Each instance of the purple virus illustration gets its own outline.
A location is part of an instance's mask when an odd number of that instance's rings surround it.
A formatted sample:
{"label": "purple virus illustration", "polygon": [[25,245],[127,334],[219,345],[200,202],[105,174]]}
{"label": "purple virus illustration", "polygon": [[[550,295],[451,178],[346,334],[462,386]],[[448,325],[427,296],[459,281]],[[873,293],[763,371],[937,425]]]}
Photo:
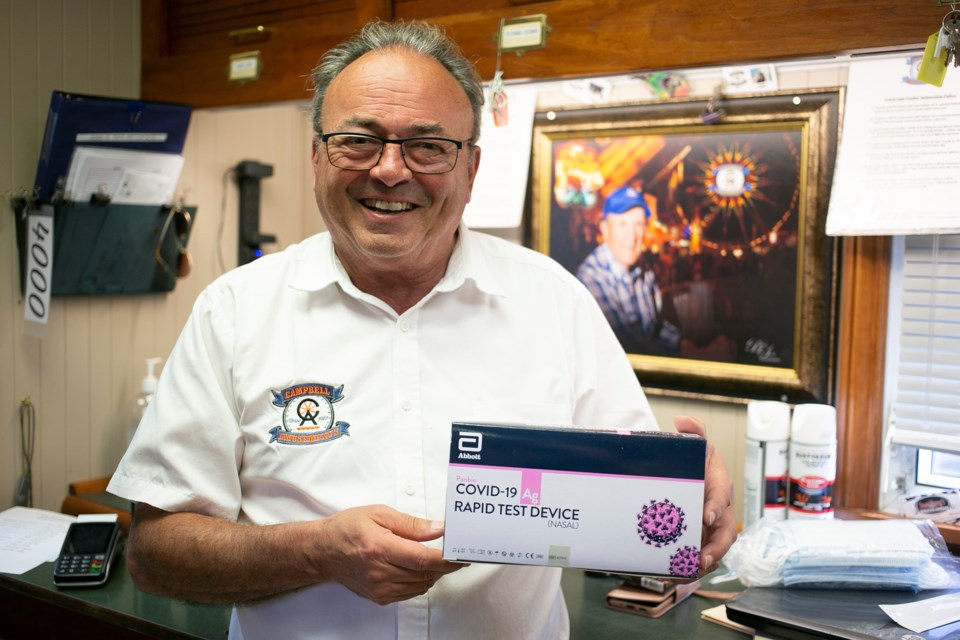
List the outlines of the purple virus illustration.
{"label": "purple virus illustration", "polygon": [[659,548],[665,545],[676,541],[686,529],[683,510],[672,503],[668,498],[661,502],[651,500],[650,504],[646,505],[638,515],[638,535],[648,544]]}
{"label": "purple virus illustration", "polygon": [[670,556],[670,575],[681,577],[696,577],[698,572],[700,560],[700,552],[696,547],[687,545],[681,548]]}

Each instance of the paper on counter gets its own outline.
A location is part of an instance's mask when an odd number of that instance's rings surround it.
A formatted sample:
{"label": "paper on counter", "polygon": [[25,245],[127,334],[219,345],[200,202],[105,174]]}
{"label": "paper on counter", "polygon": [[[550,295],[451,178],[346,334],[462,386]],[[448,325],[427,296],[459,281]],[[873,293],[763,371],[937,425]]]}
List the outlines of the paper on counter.
{"label": "paper on counter", "polygon": [[919,633],[960,620],[960,592],[917,601],[912,603],[891,605],[879,604],[880,608],[896,623],[914,632]]}
{"label": "paper on counter", "polygon": [[755,635],[755,630],[748,626],[731,620],[727,616],[725,603],[706,609],[701,611],[701,618],[741,632],[750,635]]}
{"label": "paper on counter", "polygon": [[59,553],[70,524],[76,519],[72,516],[45,510],[17,506],[0,512],[0,572],[20,575],[46,562],[55,560]]}

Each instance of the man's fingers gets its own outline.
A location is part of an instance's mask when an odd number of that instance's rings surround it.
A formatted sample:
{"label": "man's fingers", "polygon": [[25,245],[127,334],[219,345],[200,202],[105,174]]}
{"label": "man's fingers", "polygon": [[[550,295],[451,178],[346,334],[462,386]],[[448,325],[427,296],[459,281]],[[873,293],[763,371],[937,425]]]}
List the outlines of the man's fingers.
{"label": "man's fingers", "polygon": [[706,530],[707,538],[701,549],[701,572],[704,574],[714,570],[719,566],[719,561],[735,541],[737,536],[734,510],[730,508],[725,510],[712,527]]}
{"label": "man's fingers", "polygon": [[469,565],[461,563],[454,563],[442,559],[442,554],[439,550],[422,547],[418,549],[405,550],[389,558],[389,562],[410,581],[423,580],[436,580],[443,576],[459,570]]}
{"label": "man's fingers", "polygon": [[[712,443],[708,439],[706,449],[703,522],[704,526],[701,550],[701,573],[706,573],[715,569],[723,556],[734,542],[737,534],[734,509],[732,505],[734,492],[733,485],[725,463],[717,453]],[[694,434],[706,438],[706,428],[703,422],[690,416],[677,416],[674,420],[674,425],[678,433]]]}
{"label": "man's fingers", "polygon": [[372,601],[382,604],[410,598],[424,593],[445,575],[463,568],[463,564],[444,561],[441,550],[427,546],[423,543],[443,535],[443,524],[439,522],[410,516],[383,505],[372,505],[345,510],[318,523],[322,528],[322,539],[316,548],[325,551],[326,557],[320,559],[328,579],[338,581],[355,593]]}
{"label": "man's fingers", "polygon": [[394,511],[389,510],[376,514],[374,519],[378,524],[391,532],[398,538],[394,553],[387,559],[393,565],[405,571],[412,571],[424,577],[446,575],[467,566],[461,563],[452,563],[442,559],[442,553],[438,550],[423,546],[421,542],[433,540],[442,536],[444,532],[444,522],[424,519]]}
{"label": "man's fingers", "polygon": [[733,484],[725,464],[719,456],[709,455],[705,472],[710,481],[705,483],[704,510],[704,525],[713,526],[723,513],[732,509],[734,491]]}
{"label": "man's fingers", "polygon": [[403,539],[421,542],[433,540],[442,536],[444,532],[444,525],[442,521],[424,519],[386,508],[375,513],[373,517],[374,521]]}
{"label": "man's fingers", "polygon": [[680,415],[674,418],[674,426],[678,433],[683,433],[694,434],[702,437],[706,437],[706,428],[703,422],[691,416]]}

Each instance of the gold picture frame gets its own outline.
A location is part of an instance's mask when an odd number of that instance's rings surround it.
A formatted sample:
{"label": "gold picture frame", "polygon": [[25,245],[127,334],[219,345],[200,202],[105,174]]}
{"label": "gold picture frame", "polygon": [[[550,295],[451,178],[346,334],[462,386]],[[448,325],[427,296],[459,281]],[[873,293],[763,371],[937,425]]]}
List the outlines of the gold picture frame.
{"label": "gold picture frame", "polygon": [[[832,402],[833,394],[838,247],[823,232],[839,132],[842,89],[829,89],[723,98],[720,102],[690,99],[538,113],[535,119],[530,244],[588,282],[600,263],[625,279],[630,272],[633,284],[620,284],[628,290],[645,280],[656,318],[626,329],[614,298],[627,294],[602,292],[597,280],[588,285],[605,309],[643,386],[663,393],[736,399],[769,398],[797,402]],[[630,266],[611,267],[617,233],[612,224],[624,202],[638,204],[647,216],[642,235],[644,249]]]}

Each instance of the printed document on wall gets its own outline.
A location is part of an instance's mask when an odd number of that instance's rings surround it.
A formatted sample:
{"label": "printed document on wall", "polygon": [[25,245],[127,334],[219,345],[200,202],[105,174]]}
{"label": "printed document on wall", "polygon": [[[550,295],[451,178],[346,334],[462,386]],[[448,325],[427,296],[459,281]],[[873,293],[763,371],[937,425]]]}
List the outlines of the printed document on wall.
{"label": "printed document on wall", "polygon": [[515,228],[520,226],[526,194],[531,156],[534,113],[538,90],[533,86],[508,86],[503,88],[507,95],[507,107],[508,117],[506,126],[496,126],[491,113],[488,96],[484,106],[481,134],[478,145],[481,149],[481,159],[471,198],[465,210],[464,218],[467,225],[474,228]]}
{"label": "printed document on wall", "polygon": [[949,233],[960,232],[960,69],[948,69],[943,86],[938,87],[915,80],[922,53],[911,55],[854,60],[850,65],[847,94],[837,161],[826,225],[827,235],[887,235]]}

